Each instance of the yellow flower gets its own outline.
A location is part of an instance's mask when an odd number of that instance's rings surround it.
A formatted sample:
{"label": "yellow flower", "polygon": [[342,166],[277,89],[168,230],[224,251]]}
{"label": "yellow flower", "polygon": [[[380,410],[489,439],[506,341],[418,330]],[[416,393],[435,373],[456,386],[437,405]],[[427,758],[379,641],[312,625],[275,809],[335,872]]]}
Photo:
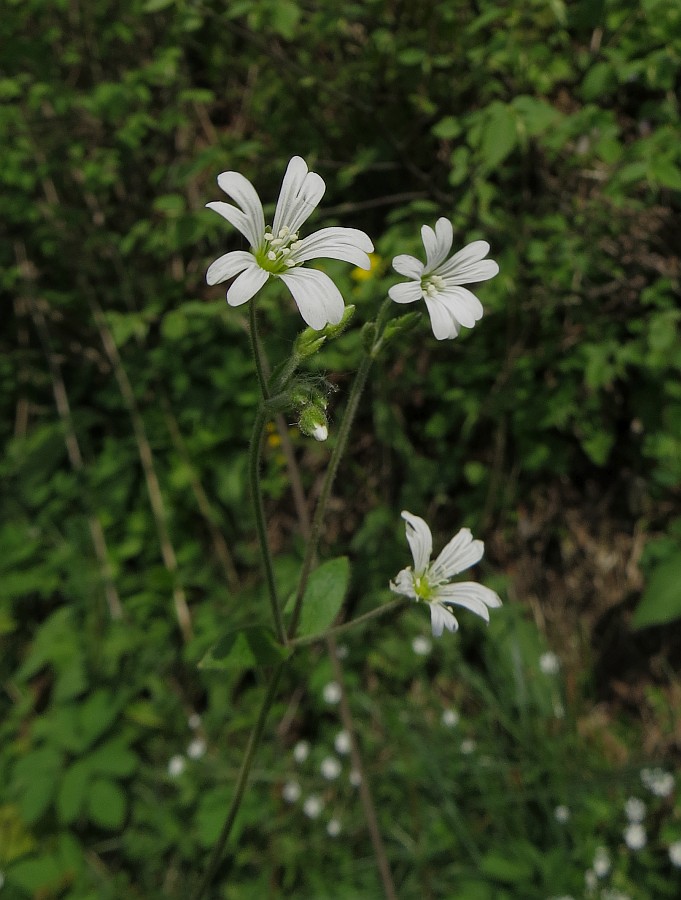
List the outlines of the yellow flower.
{"label": "yellow flower", "polygon": [[374,278],[379,267],[382,261],[381,257],[375,253],[369,253],[370,267],[367,271],[360,268],[356,268],[351,271],[351,276],[355,281],[362,282]]}

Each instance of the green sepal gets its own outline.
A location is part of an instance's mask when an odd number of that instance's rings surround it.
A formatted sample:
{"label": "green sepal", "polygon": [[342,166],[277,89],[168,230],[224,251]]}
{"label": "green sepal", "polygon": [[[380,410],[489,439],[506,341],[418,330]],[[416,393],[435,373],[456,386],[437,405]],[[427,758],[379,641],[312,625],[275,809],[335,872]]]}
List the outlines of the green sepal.
{"label": "green sepal", "polygon": [[268,626],[256,625],[234,630],[227,633],[213,646],[198,664],[198,668],[213,670],[256,668],[270,666],[283,661],[290,655],[290,651],[278,642],[272,630]]}
{"label": "green sepal", "polygon": [[366,353],[371,353],[374,348],[374,344],[376,337],[376,326],[375,322],[368,322],[362,327],[361,336],[362,346]]}
{"label": "green sepal", "polygon": [[381,337],[382,342],[387,342],[396,335],[407,332],[413,329],[422,316],[421,312],[411,312],[393,319],[387,323]]}

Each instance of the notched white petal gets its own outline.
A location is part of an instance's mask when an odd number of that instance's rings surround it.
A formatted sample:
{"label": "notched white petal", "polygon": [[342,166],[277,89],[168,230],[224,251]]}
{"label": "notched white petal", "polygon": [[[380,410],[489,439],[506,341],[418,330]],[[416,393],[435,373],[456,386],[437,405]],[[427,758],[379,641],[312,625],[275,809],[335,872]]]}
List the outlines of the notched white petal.
{"label": "notched white petal", "polygon": [[228,290],[226,296],[228,304],[232,306],[239,306],[251,299],[265,283],[268,280],[269,274],[258,266],[254,264],[239,275]]}
{"label": "notched white petal", "polygon": [[423,297],[423,293],[419,283],[415,282],[405,282],[392,286],[387,293],[392,301],[403,304],[415,302]]}
{"label": "notched white petal", "polygon": [[443,549],[431,567],[431,573],[436,580],[443,580],[451,578],[459,574],[466,569],[480,561],[484,553],[484,543],[479,540],[474,540],[470,529],[462,528],[448,543]]}
{"label": "notched white petal", "polygon": [[220,257],[211,264],[206,273],[206,280],[209,285],[215,285],[231,278],[238,274],[246,268],[254,264],[254,257],[249,252],[243,251],[233,251]]}
{"label": "notched white petal", "polygon": [[412,279],[420,281],[424,271],[424,265],[418,259],[409,255],[404,254],[394,257],[392,264],[395,271],[399,274]]}
{"label": "notched white petal", "polygon": [[414,563],[414,573],[418,576],[424,573],[428,566],[432,551],[432,535],[429,527],[423,519],[404,510],[401,514],[406,523],[406,536],[411,550]]}
{"label": "notched white petal", "polygon": [[431,624],[433,636],[438,637],[442,635],[444,628],[453,633],[457,631],[459,626],[457,621],[453,614],[445,607],[438,603],[430,603],[431,620]]}
{"label": "notched white petal", "polygon": [[334,283],[326,274],[314,269],[297,268],[278,276],[287,285],[293,296],[301,315],[306,323],[315,330],[321,330],[326,324],[337,324],[341,321],[344,311],[344,302],[339,290]]}

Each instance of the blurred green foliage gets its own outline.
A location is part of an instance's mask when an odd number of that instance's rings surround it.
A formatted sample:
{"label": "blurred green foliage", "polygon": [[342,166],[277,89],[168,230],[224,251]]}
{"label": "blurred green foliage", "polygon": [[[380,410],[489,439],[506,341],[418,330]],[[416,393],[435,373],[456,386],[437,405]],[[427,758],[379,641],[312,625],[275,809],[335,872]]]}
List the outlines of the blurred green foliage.
{"label": "blurred green foliage", "polygon": [[[455,523],[513,529],[519,503],[555,479],[607,481],[623,521],[670,533],[645,559],[650,568],[678,566],[679,534],[672,518],[681,483],[681,357],[679,273],[681,7],[666,0],[493,0],[322,4],[289,0],[143,0],[86,2],[8,0],[0,18],[0,253],[1,491],[0,570],[0,862],[7,898],[185,897],[223,819],[229,788],[261,688],[252,674],[197,671],[215,636],[265,613],[247,504],[246,443],[257,393],[240,311],[228,309],[204,283],[205,264],[240,241],[203,203],[218,197],[217,172],[238,169],[273,201],[288,157],[298,152],[327,180],[327,195],[313,223],[361,226],[375,239],[378,260],[368,280],[328,263],[360,323],[372,316],[393,280],[389,264],[394,253],[422,253],[418,228],[444,214],[454,221],[457,242],[487,238],[502,274],[479,291],[488,313],[472,334],[437,345],[424,322],[404,334],[380,362],[339,487],[342,504],[333,544],[353,535],[350,605],[361,613],[383,598],[386,581],[405,563],[396,511],[428,507],[447,533]],[[556,688],[536,673],[541,640],[524,618],[504,610],[490,632],[443,643],[427,663],[403,649],[416,628],[427,629],[418,612],[350,641],[350,691],[358,718],[401,896],[536,897],[580,891],[595,845],[621,833],[613,812],[623,788],[600,780],[596,791],[584,772],[601,772],[601,752],[577,740],[573,721],[554,718]],[[353,791],[337,792],[348,830],[340,844],[280,801],[294,733],[329,744],[337,718],[318,698],[331,674],[312,652],[294,664],[289,687],[304,683],[301,710],[275,709],[296,723],[265,750],[237,827],[248,835],[234,862],[234,884],[219,895],[227,898],[379,896]],[[264,478],[276,536],[281,594],[291,590],[299,552],[285,466],[273,432]],[[637,897],[679,895],[662,843],[651,838],[645,855],[620,858],[615,885]],[[300,324],[291,301],[270,293],[262,299],[271,358],[286,356]],[[335,376],[341,406],[348,375],[359,357],[359,329],[355,327],[314,359]],[[166,765],[192,738],[185,720],[198,709],[210,752],[172,779]],[[452,753],[452,734],[439,728],[438,711],[447,701],[460,707],[480,754]],[[292,434],[308,489],[313,489],[328,451]],[[578,810],[572,838],[559,830],[550,810],[569,796]],[[184,642],[174,614],[186,602],[194,635]],[[661,804],[668,842],[677,837],[678,814]]]}

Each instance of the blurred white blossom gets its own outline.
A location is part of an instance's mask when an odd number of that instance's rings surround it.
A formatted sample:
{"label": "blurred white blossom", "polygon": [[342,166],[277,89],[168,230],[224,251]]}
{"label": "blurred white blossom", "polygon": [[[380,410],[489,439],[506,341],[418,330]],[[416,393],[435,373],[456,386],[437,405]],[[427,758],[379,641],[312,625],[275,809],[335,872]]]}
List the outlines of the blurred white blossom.
{"label": "blurred white blossom", "polygon": [[340,685],[336,681],[331,681],[326,684],[323,689],[323,698],[328,704],[335,705],[340,701],[342,693]]}
{"label": "blurred white blossom", "polygon": [[202,738],[198,737],[191,741],[186,750],[187,756],[191,759],[196,760],[202,758],[206,751],[206,742]]}
{"label": "blurred white blossom", "polygon": [[611,869],[611,860],[609,852],[605,847],[599,846],[595,851],[593,863],[593,870],[598,878],[603,878],[608,875]]}
{"label": "blurred white blossom", "polygon": [[323,777],[328,780],[334,780],[340,775],[342,768],[340,761],[336,757],[328,756],[323,759],[320,765],[320,771]]}
{"label": "blurred white blossom", "polygon": [[186,765],[186,759],[181,755],[174,755],[169,760],[167,769],[169,777],[175,778],[180,776],[184,772]]}
{"label": "blurred white blossom", "polygon": [[625,842],[630,849],[635,851],[644,848],[647,842],[646,832],[642,824],[638,822],[631,822],[624,830],[623,834]]}
{"label": "blurred white blossom", "polygon": [[296,743],[293,750],[293,757],[296,763],[301,764],[305,762],[309,756],[310,748],[309,742],[302,740]]}
{"label": "blurred white blossom", "polygon": [[349,780],[351,785],[358,788],[362,781],[362,777],[360,772],[356,769],[352,769],[349,774]]}
{"label": "blurred white blossom", "polygon": [[477,745],[475,740],[471,738],[467,738],[462,741],[460,746],[460,750],[464,755],[468,755],[473,754],[475,750]]}
{"label": "blurred white blossom", "polygon": [[412,641],[412,648],[415,654],[421,656],[426,656],[432,651],[432,643],[426,636],[418,635]]}
{"label": "blurred white blossom", "polygon": [[285,801],[289,803],[295,803],[300,798],[302,791],[300,784],[294,780],[289,780],[284,785],[282,791],[282,795]]}
{"label": "blurred white blossom", "polygon": [[340,834],[342,829],[340,821],[336,818],[331,818],[327,824],[327,833],[332,837],[336,837]]}
{"label": "blurred white blossom", "polygon": [[669,858],[672,864],[676,867],[681,867],[681,839],[671,844],[668,849]]}
{"label": "blurred white blossom", "polygon": [[539,656],[539,667],[542,673],[549,675],[554,675],[558,673],[560,669],[560,661],[557,655],[551,651],[547,651]]}
{"label": "blurred white blossom", "polygon": [[561,824],[565,824],[570,818],[570,809],[566,805],[562,804],[557,806],[554,811],[554,816],[557,822]]}
{"label": "blurred white blossom", "polygon": [[452,728],[457,726],[460,720],[460,716],[455,710],[451,709],[446,709],[442,711],[441,719],[442,723],[445,727]]}
{"label": "blurred white blossom", "polygon": [[351,741],[349,733],[342,729],[336,736],[334,740],[334,745],[336,752],[342,755],[345,755],[349,753],[351,749]]}
{"label": "blurred white blossom", "polygon": [[197,713],[192,713],[188,718],[187,722],[190,729],[195,730],[199,728],[201,724],[201,716]]}
{"label": "blurred white blossom", "polygon": [[646,810],[646,806],[644,802],[638,798],[634,797],[629,797],[625,803],[625,813],[628,820],[634,823],[642,822],[645,816]]}
{"label": "blurred white blossom", "polygon": [[674,779],[673,775],[660,768],[646,768],[641,771],[641,779],[644,785],[655,795],[661,797],[666,797],[670,795],[674,788]]}
{"label": "blurred white blossom", "polygon": [[306,816],[312,819],[317,819],[323,809],[323,804],[320,798],[316,795],[310,795],[305,800],[303,806],[303,810]]}

